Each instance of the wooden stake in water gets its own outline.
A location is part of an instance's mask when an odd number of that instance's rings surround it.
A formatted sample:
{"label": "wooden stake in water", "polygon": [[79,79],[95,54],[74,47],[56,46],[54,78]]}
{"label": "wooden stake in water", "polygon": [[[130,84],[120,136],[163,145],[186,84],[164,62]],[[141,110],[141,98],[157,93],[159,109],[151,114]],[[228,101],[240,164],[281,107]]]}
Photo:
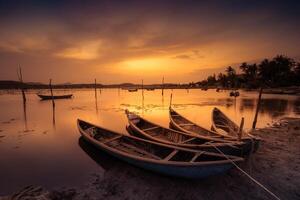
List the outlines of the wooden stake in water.
{"label": "wooden stake in water", "polygon": [[242,117],[239,129],[238,136],[238,140],[241,140],[243,133],[244,121],[244,117]]}
{"label": "wooden stake in water", "polygon": [[19,71],[17,71],[19,81],[21,82],[21,90],[24,104],[26,101],[26,96],[24,90],[24,85],[23,80],[21,67],[19,65]]}
{"label": "wooden stake in water", "polygon": [[162,79],[162,87],[161,85],[162,89],[162,97],[164,94],[164,76]]}
{"label": "wooden stake in water", "polygon": [[142,96],[144,99],[144,89],[143,80],[142,78],[142,83],[141,87],[142,91]]}
{"label": "wooden stake in water", "polygon": [[258,114],[260,107],[262,94],[263,88],[261,88],[259,94],[257,105],[255,115],[252,126],[252,129],[255,129],[256,127],[257,120]]}
{"label": "wooden stake in water", "polygon": [[171,108],[172,104],[172,92],[170,96],[170,101],[169,108]]}
{"label": "wooden stake in water", "polygon": [[95,88],[95,99],[97,99],[97,83],[95,78],[94,90]]}
{"label": "wooden stake in water", "polygon": [[49,86],[52,99],[52,106],[55,107],[54,96],[53,97],[52,83],[52,79],[50,79],[49,82]]}

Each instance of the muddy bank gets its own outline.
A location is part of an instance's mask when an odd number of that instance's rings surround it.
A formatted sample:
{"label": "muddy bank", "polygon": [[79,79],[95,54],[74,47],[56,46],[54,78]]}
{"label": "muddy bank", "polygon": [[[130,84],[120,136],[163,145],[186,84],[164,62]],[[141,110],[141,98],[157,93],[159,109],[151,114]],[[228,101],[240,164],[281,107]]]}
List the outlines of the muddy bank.
{"label": "muddy bank", "polygon": [[[225,175],[212,177],[202,180],[191,180],[179,179],[162,176],[140,169],[119,161],[113,161],[113,165],[106,169],[106,172],[102,175],[95,174],[91,175],[91,180],[80,188],[60,188],[53,190],[49,190],[33,186],[25,188],[8,197],[2,197],[1,200],[6,199],[107,199],[175,199],[268,199],[273,199],[271,196],[236,169],[231,170]],[[290,118],[285,118],[269,127],[255,131],[255,134],[260,135],[263,139],[261,146],[257,152],[240,167],[282,199],[300,199],[300,119]]]}

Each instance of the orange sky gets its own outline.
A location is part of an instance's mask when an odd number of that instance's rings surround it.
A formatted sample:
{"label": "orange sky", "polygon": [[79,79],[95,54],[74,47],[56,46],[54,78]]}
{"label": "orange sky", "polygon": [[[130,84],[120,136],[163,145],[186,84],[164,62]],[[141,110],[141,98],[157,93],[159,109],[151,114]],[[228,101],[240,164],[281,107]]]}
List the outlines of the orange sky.
{"label": "orange sky", "polygon": [[234,65],[246,61],[252,62],[279,54],[283,54],[299,59],[300,42],[298,37],[300,32],[298,6],[290,2],[284,2],[276,1],[251,4],[244,3],[215,1],[208,3],[189,1],[156,1],[147,3],[139,1],[118,2],[114,1],[101,1],[90,3],[83,3],[79,1],[49,1],[44,2],[36,1],[30,1],[25,4],[20,1],[2,2],[0,8],[0,58],[1,80],[15,80],[18,65],[22,65],[25,81],[36,82],[47,82],[50,77],[57,83],[74,82],[92,82],[95,77],[102,83],[140,82],[143,78],[145,83],[159,83],[164,75],[167,82],[188,82],[201,80],[211,73],[219,72],[228,65]]}

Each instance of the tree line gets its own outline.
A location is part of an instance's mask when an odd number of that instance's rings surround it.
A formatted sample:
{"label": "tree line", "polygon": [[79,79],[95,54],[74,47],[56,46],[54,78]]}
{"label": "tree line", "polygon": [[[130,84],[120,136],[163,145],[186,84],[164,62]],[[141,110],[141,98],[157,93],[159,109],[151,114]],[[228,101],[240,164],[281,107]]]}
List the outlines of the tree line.
{"label": "tree line", "polygon": [[236,70],[232,66],[228,66],[225,70],[225,73],[214,74],[207,77],[207,79],[202,81],[198,82],[198,84],[204,87],[210,86],[214,86],[226,88],[248,88],[271,87],[275,87],[300,86],[300,63],[289,57],[282,55],[278,55],[271,60],[267,59],[263,59],[260,63],[255,63],[251,64],[244,62],[239,67],[241,73],[237,74]]}

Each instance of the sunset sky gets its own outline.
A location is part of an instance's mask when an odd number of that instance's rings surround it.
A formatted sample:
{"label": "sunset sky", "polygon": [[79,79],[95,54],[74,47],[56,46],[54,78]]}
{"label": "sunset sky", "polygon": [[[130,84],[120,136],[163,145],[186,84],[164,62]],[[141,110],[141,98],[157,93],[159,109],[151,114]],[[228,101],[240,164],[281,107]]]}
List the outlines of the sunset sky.
{"label": "sunset sky", "polygon": [[201,80],[211,73],[218,72],[228,65],[235,66],[244,61],[255,62],[265,58],[271,58],[278,54],[284,54],[297,59],[300,59],[300,3],[289,1],[187,1],[128,1],[124,0],[114,1],[26,1],[0,0],[0,80],[17,80],[16,71],[19,63],[22,67],[25,82],[46,82],[51,78],[57,83],[83,83],[92,82],[95,77],[101,83],[115,83],[130,82],[139,83],[143,78],[145,83],[159,83],[164,75],[166,82],[188,82]]}

